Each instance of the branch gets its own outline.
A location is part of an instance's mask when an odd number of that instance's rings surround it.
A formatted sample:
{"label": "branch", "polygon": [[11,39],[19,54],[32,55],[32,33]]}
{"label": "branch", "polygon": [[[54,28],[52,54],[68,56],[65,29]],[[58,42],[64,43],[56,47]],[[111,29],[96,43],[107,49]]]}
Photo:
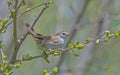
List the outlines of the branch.
{"label": "branch", "polygon": [[39,4],[31,8],[29,8],[25,11],[18,15],[17,18],[21,17],[21,16],[30,11],[41,6],[45,4],[46,3],[42,3],[40,4]]}
{"label": "branch", "polygon": [[[31,57],[31,60],[38,58],[43,57],[42,55],[37,55],[39,56],[35,56]],[[30,59],[24,59],[20,60],[16,60],[19,61],[25,61],[23,62],[27,61],[30,61]]]}
{"label": "branch", "polygon": [[0,50],[0,54],[2,65],[4,63],[3,54],[3,52],[1,48]]}
{"label": "branch", "polygon": [[[16,9],[14,13],[13,11],[14,14],[12,14],[13,22],[13,28],[14,30],[13,29],[14,42],[14,50],[13,54],[14,54],[19,50],[18,46],[17,37],[17,11],[16,7],[17,9],[18,0],[16,0],[15,3],[15,8],[13,9]],[[15,61],[11,60],[10,63],[13,63]]]}
{"label": "branch", "polygon": [[17,5],[16,10],[18,10],[21,6],[24,1],[25,0],[21,0],[21,2]]}
{"label": "branch", "polygon": [[[22,43],[24,41],[28,34],[28,30],[27,32],[25,32],[23,36],[18,40],[18,49],[14,51],[13,55],[12,56],[11,62],[9,62],[13,64],[16,60],[17,54]],[[37,15],[34,19],[33,22],[32,22],[30,27],[28,28],[30,28],[34,27],[36,23],[43,13],[47,7],[48,6],[47,3],[48,5],[48,0],[46,0],[45,3]]]}
{"label": "branch", "polygon": [[[2,65],[4,63],[3,54],[2,48],[1,50],[0,48],[0,53],[1,61]],[[4,75],[4,72],[2,71],[0,71],[1,74]]]}

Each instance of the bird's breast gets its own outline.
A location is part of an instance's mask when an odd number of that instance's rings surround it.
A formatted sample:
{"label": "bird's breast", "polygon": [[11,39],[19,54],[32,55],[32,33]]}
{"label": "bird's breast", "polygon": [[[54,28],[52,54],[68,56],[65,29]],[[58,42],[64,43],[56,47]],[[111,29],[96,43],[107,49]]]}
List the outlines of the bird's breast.
{"label": "bird's breast", "polygon": [[59,40],[60,44],[64,44],[64,39],[62,38],[60,38],[60,42]]}

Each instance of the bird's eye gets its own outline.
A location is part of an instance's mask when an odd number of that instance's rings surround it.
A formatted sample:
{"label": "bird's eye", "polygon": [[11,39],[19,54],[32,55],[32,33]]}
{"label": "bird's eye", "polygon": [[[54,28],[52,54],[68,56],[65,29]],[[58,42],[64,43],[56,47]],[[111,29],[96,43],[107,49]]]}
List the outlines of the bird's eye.
{"label": "bird's eye", "polygon": [[62,34],[65,35],[65,33]]}

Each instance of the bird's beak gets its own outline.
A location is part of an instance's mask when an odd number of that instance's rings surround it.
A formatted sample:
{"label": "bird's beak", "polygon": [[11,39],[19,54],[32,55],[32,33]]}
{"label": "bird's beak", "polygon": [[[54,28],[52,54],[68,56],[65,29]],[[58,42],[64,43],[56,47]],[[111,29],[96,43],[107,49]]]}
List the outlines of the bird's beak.
{"label": "bird's beak", "polygon": [[70,36],[69,32],[67,35],[68,36]]}

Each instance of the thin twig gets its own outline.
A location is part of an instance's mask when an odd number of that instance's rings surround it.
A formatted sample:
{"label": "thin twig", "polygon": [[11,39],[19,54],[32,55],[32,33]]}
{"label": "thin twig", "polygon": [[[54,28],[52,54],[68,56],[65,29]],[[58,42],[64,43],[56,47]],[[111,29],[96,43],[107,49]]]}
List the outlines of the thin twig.
{"label": "thin twig", "polygon": [[25,11],[18,15],[17,18],[21,17],[23,15],[28,12],[32,10],[45,4],[46,3],[42,3],[40,4],[39,4],[31,8],[29,8]]}
{"label": "thin twig", "polygon": [[[62,52],[70,50],[70,48],[66,48],[64,49],[55,49],[50,51],[46,53],[47,56],[52,55],[50,54],[54,51],[59,51],[60,53],[64,53]],[[38,58],[43,57],[43,55],[37,55],[39,56],[35,56],[31,57],[32,60]],[[29,59],[23,59],[20,61],[29,61]],[[19,61],[18,59],[17,61]]]}
{"label": "thin twig", "polygon": [[[35,56],[31,57],[32,60],[37,58],[44,57],[41,55],[37,55],[39,56]],[[20,61],[31,61],[28,59],[23,59]],[[19,61],[18,59],[17,61]]]}
{"label": "thin twig", "polygon": [[0,50],[0,54],[2,65],[4,63],[3,56],[3,52],[1,48]]}
{"label": "thin twig", "polygon": [[[23,15],[28,12],[33,10],[34,9],[43,5],[45,4],[43,3],[41,3],[37,5],[31,8],[30,8],[27,10],[18,15],[17,18],[21,17]],[[4,28],[9,26],[12,22],[12,20],[10,20],[4,27]],[[19,9],[22,3],[20,3],[24,1],[21,1],[17,8],[18,9]]]}
{"label": "thin twig", "polygon": [[16,9],[18,4],[18,0],[15,0],[15,7],[14,8]]}
{"label": "thin twig", "polygon": [[[25,33],[18,41],[19,42],[17,48],[17,50],[15,50],[12,56],[11,63],[13,64],[16,60],[17,54],[21,45],[27,36],[28,35],[28,31],[26,32]],[[43,13],[47,7],[47,4],[48,0],[46,0],[45,3],[37,15],[34,19],[33,22],[32,22],[30,27],[29,28],[35,27],[34,26]]]}
{"label": "thin twig", "polygon": [[[1,61],[2,65],[4,62],[3,54],[4,54],[1,48],[0,49],[0,53]],[[0,71],[1,74],[4,75],[4,72],[2,71]]]}
{"label": "thin twig", "polygon": [[21,2],[17,5],[16,10],[18,10],[21,6],[24,1],[25,0],[21,0]]}
{"label": "thin twig", "polygon": [[101,34],[96,37],[96,39],[100,39],[103,35],[105,35],[106,32],[105,32]]}

